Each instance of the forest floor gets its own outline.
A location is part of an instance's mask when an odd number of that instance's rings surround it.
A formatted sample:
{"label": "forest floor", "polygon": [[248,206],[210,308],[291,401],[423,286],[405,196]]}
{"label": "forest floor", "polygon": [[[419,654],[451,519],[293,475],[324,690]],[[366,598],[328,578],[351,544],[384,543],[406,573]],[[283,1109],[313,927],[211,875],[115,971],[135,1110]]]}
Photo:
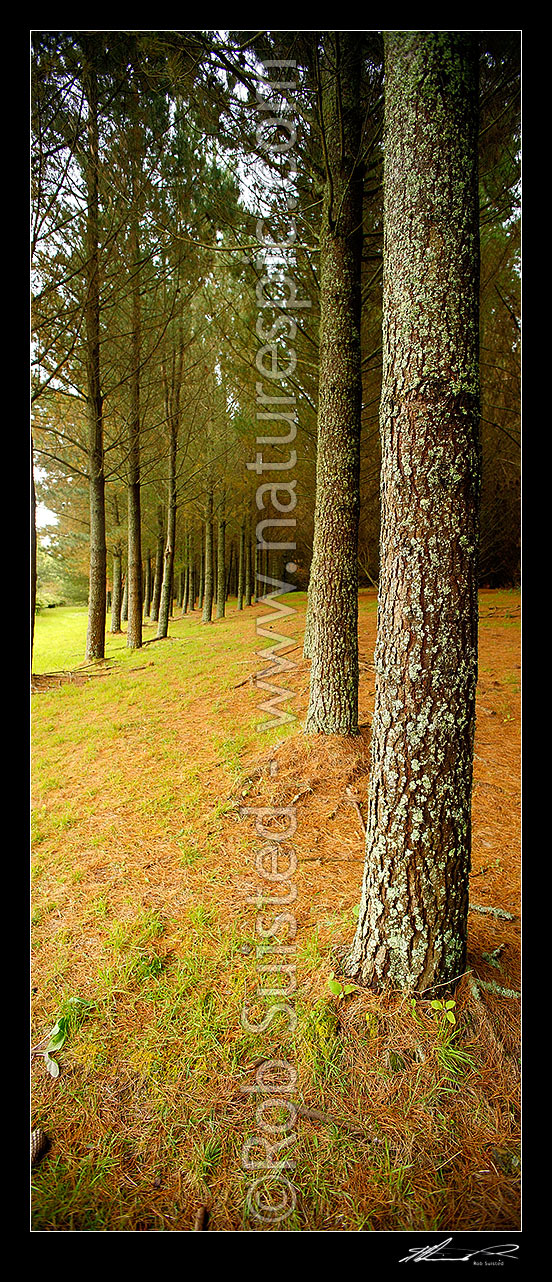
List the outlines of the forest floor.
{"label": "forest floor", "polygon": [[[32,1174],[32,1228],[36,1231],[188,1231],[200,1223],[211,1231],[518,1230],[520,1218],[520,595],[513,591],[483,591],[480,596],[480,648],[467,972],[453,990],[412,996],[339,987],[339,951],[352,940],[362,880],[377,594],[360,592],[360,737],[336,740],[301,734],[308,698],[309,664],[302,659],[305,595],[285,598],[295,611],[274,625],[289,641],[290,668],[274,682],[292,695],[282,705],[295,719],[274,732],[258,730],[267,693],[256,686],[266,640],[255,631],[262,603],[238,613],[232,600],[225,619],[202,627],[197,613],[172,620],[168,639],[154,643],[155,626],[146,622],[142,650],[127,652],[124,637],[109,637],[106,662],[88,666],[41,659],[42,638],[64,624],[63,609],[37,620],[32,706],[32,1046],[44,1049],[50,1031],[61,1018],[61,1048],[50,1053],[60,1072],[52,1077],[41,1054],[31,1057],[31,1121],[50,1141]],[[295,989],[289,999],[295,1017],[272,1010],[281,997],[259,996],[259,985],[278,981],[261,970],[255,864],[262,846],[254,810],[282,807],[295,816],[293,894]],[[287,1179],[273,1185],[273,1206],[283,1197],[281,1218],[255,1218],[255,1180],[269,1197],[262,1163],[286,1137]],[[258,1106],[269,1083],[282,1111]],[[434,1000],[452,1000],[450,1024]],[[268,931],[276,912],[266,909],[261,921]],[[295,1085],[291,1097],[282,1089],[286,1072]],[[280,1079],[267,1063],[281,1061]]]}

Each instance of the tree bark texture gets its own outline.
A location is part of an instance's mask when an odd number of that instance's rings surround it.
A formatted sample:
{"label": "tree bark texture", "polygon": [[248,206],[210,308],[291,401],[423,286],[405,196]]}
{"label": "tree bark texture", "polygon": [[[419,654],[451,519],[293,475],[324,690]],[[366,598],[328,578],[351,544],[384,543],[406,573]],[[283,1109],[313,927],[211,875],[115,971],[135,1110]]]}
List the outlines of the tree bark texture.
{"label": "tree bark texture", "polygon": [[152,600],[150,617],[152,621],[157,622],[159,617],[159,609],[163,576],[164,550],[164,525],[163,508],[162,504],[158,504],[157,511],[157,534],[156,557]]}
{"label": "tree bark texture", "polygon": [[130,224],[131,304],[131,366],[130,389],[131,402],[129,430],[128,485],[128,612],[127,647],[133,649],[142,647],[142,570],[141,537],[140,450],[140,392],[141,332],[139,201],[141,180],[141,140],[137,122],[138,106],[138,90],[134,86],[134,113],[130,131],[130,154],[132,201]]}
{"label": "tree bark texture", "polygon": [[326,32],[320,74],[320,96],[319,107],[326,172],[321,228],[319,393],[315,525],[308,603],[308,653],[311,658],[310,698],[305,727],[308,732],[351,734],[358,731],[358,647],[357,626],[360,416],[361,412],[360,288],[362,213],[360,78],[361,71],[360,34],[355,32]]}
{"label": "tree bark texture", "polygon": [[112,592],[111,615],[111,633],[121,633],[122,587],[122,554],[121,547],[117,546],[113,549],[112,564]]}
{"label": "tree bark texture", "polygon": [[204,527],[202,522],[200,530],[200,544],[199,567],[198,605],[199,610],[203,610],[205,582],[205,544]]}
{"label": "tree bark texture", "polygon": [[245,525],[243,521],[240,527],[239,550],[238,573],[237,602],[237,608],[239,612],[243,609],[243,605],[245,582]]}
{"label": "tree bark texture", "polygon": [[223,497],[221,512],[218,521],[218,543],[217,566],[217,604],[216,615],[217,619],[225,617],[226,593],[226,570],[225,566],[226,552],[226,522],[224,504],[224,499]]}
{"label": "tree bark texture", "polygon": [[248,519],[246,534],[245,557],[245,585],[244,589],[245,605],[247,607],[251,606],[253,589],[252,584],[252,558],[251,535],[251,523]]}
{"label": "tree bark texture", "polygon": [[85,309],[87,410],[88,420],[88,462],[90,529],[90,559],[86,659],[104,659],[105,653],[107,558],[105,520],[105,490],[103,428],[103,400],[101,390],[100,359],[100,290],[99,267],[99,141],[97,77],[94,61],[95,57],[94,36],[85,36],[83,44],[84,58],[84,86],[88,112],[88,146],[86,160],[87,206],[86,239],[86,294]]}
{"label": "tree bark texture", "polygon": [[471,33],[392,32],[385,35],[385,104],[383,368],[380,426],[382,444],[380,570],[375,694],[368,807],[366,861],[357,932],[344,968],[347,974],[376,989],[386,982],[419,991],[454,979],[465,969],[471,834],[471,801],[477,670],[477,557],[480,474],[479,421],[479,254],[477,149],[478,127],[477,40]]}
{"label": "tree bark texture", "polygon": [[31,676],[32,669],[36,607],[37,585],[37,537],[36,514],[36,495],[34,475],[34,444],[31,436],[31,449],[30,466],[31,476],[31,599],[30,603],[31,611],[31,644],[30,648],[31,662]]}
{"label": "tree bark texture", "polygon": [[192,531],[190,530],[187,535],[187,561],[188,565],[187,584],[187,610],[193,613],[195,602],[195,577],[194,554],[194,544]]}
{"label": "tree bark texture", "polygon": [[144,617],[149,617],[151,604],[151,556],[149,550],[146,555],[145,564],[145,575],[144,598]]}
{"label": "tree bark texture", "polygon": [[158,622],[157,638],[161,639],[167,637],[169,620],[171,612],[177,512],[176,473],[177,439],[175,430],[171,430],[169,444],[167,494],[167,531],[164,556],[164,566]]}
{"label": "tree bark texture", "polygon": [[214,594],[213,551],[213,495],[211,491],[207,498],[207,508],[205,526],[204,571],[203,609],[202,614],[202,623],[211,623]]}

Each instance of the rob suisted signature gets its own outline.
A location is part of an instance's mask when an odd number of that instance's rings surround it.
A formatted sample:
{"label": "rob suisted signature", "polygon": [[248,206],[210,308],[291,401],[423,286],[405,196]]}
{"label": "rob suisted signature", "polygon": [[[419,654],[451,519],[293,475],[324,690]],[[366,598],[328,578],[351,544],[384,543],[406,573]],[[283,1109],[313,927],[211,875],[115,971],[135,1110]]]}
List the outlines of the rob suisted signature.
{"label": "rob suisted signature", "polygon": [[407,1256],[401,1258],[399,1262],[447,1260],[452,1261],[467,1261],[478,1256],[488,1257],[507,1257],[512,1258],[519,1249],[516,1243],[499,1243],[474,1250],[467,1250],[461,1244],[450,1246],[453,1240],[450,1236],[442,1242],[432,1246],[428,1245],[421,1248],[411,1247]]}

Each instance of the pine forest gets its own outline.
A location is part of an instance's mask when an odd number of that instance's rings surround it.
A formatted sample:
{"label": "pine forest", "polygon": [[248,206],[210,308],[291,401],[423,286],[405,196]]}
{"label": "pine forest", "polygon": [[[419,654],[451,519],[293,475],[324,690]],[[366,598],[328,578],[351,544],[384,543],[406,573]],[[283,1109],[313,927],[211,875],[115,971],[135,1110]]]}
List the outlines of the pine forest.
{"label": "pine forest", "polygon": [[30,656],[30,1019],[30,1231],[372,1232],[386,1261],[459,1259],[501,1265],[521,1252],[521,968],[521,31],[301,30],[31,30],[30,35]]}

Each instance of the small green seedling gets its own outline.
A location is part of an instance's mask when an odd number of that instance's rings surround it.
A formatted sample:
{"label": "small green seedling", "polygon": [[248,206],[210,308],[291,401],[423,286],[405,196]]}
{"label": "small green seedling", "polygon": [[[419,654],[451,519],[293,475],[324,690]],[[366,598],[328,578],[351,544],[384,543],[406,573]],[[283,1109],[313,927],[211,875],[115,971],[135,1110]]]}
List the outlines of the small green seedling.
{"label": "small green seedling", "polygon": [[412,997],[409,999],[411,1012],[413,1018],[417,1024],[423,1027],[423,1021],[420,1017],[417,1006],[417,1002],[415,997]]}
{"label": "small green seedling", "polygon": [[332,972],[328,981],[328,986],[332,994],[338,997],[339,1002],[346,996],[356,991],[356,984],[349,984],[343,985],[340,981],[335,978],[334,972]]}
{"label": "small green seedling", "polygon": [[453,1000],[448,1000],[444,1002],[440,1000],[434,1000],[430,1002],[431,1008],[436,1011],[441,1012],[442,1019],[449,1022],[452,1026],[456,1024],[456,1018],[454,1013],[455,1001]]}

